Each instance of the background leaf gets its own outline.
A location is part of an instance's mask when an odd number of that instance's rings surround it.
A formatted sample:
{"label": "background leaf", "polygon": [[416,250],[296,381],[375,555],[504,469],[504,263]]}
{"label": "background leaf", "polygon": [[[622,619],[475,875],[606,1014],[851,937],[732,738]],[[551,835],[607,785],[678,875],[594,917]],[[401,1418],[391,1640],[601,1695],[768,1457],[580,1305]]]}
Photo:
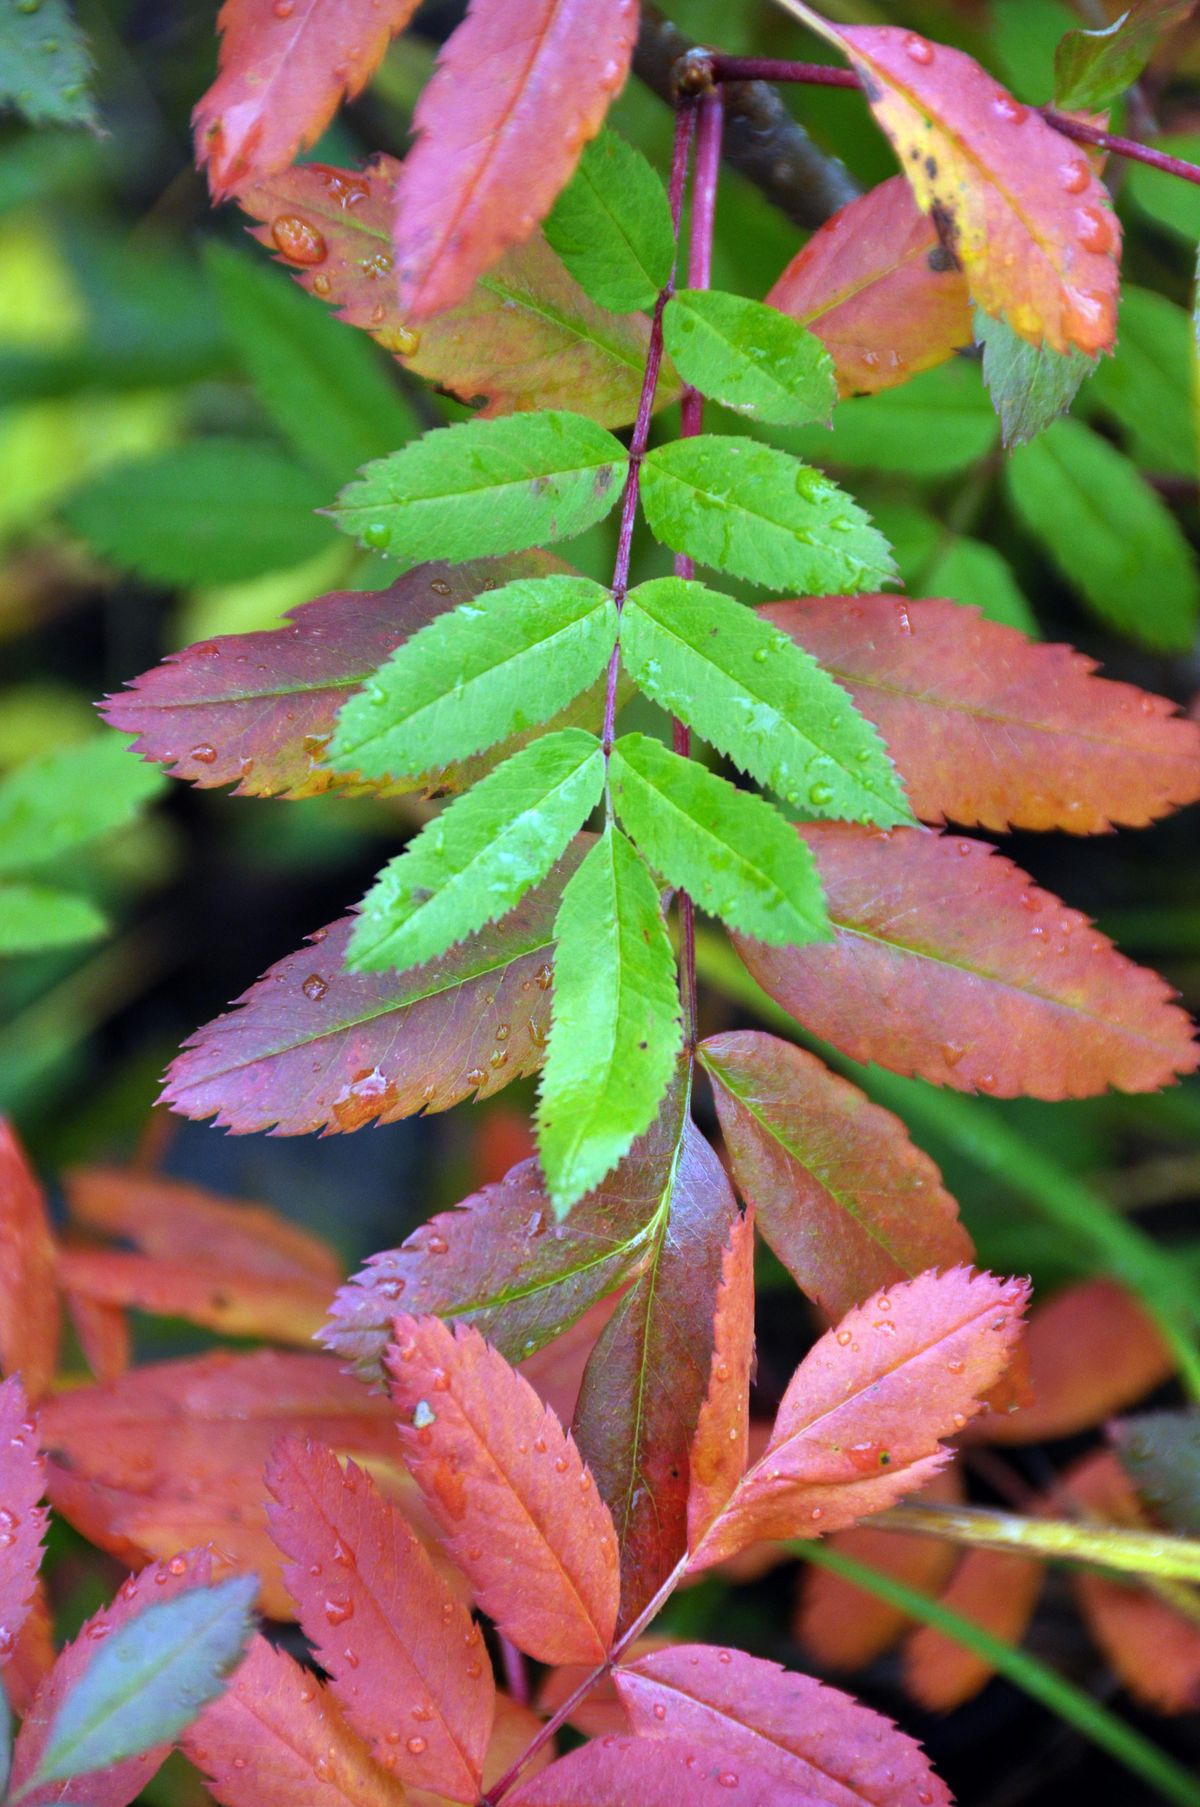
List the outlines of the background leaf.
{"label": "background leaf", "polygon": [[21,6],[14,1],[0,14],[0,99],[14,105],[33,125],[84,125],[96,130],[99,123],[90,87],[91,67],[87,46],[67,0],[40,0],[36,7]]}
{"label": "background leaf", "polygon": [[[56,1274],[56,1255],[46,1200],[34,1171],[11,1125],[0,1117],[0,1245],[5,1253],[0,1265],[0,1368],[7,1377],[18,1373],[26,1395],[36,1402],[49,1390],[57,1372],[60,1313]],[[7,1394],[11,1411],[13,1394]]]}
{"label": "background leaf", "polygon": [[1159,37],[1192,13],[1194,0],[1132,0],[1132,4],[1104,29],[1086,30],[1078,29],[1067,32],[1056,47],[1054,61],[1056,107],[1066,110],[1100,111],[1136,80],[1153,53]]}
{"label": "background leaf", "polygon": [[49,753],[15,768],[0,780],[0,874],[38,868],[61,855],[126,825],[141,806],[164,789],[160,775],[137,763],[120,737],[104,732],[77,745]]}
{"label": "background leaf", "polygon": [[1174,1530],[1193,1537],[1200,1533],[1200,1415],[1194,1410],[1149,1412],[1120,1420],[1109,1431],[1124,1470],[1140,1496],[1160,1520]]}
{"label": "background leaf", "polygon": [[18,954],[65,946],[95,939],[105,933],[108,925],[105,917],[89,900],[48,886],[0,884],[0,954]]}

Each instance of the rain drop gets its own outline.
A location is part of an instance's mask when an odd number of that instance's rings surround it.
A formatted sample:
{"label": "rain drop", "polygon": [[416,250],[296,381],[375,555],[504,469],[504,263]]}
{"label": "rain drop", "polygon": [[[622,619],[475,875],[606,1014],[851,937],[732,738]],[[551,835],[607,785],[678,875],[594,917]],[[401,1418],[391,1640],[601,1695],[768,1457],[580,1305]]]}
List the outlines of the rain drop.
{"label": "rain drop", "polygon": [[294,264],[311,267],[324,261],[328,253],[326,242],[320,232],[296,215],[281,215],[274,220],[271,227],[271,236],[281,255]]}

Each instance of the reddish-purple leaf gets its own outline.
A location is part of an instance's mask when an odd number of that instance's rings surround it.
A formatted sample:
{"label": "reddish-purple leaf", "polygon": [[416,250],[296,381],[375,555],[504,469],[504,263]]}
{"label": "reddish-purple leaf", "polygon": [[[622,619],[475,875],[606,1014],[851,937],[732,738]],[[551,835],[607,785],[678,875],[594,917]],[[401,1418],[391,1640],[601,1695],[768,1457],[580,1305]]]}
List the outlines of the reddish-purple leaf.
{"label": "reddish-purple leaf", "polygon": [[289,612],[287,627],[220,637],[188,647],[137,678],[101,706],[108,723],[136,736],[133,750],[204,789],[233,783],[237,795],[305,798],[326,792],[398,794],[462,789],[499,757],[497,753],[429,774],[398,775],[392,783],[360,782],[320,763],[340,709],[405,640],[436,617],[509,580],[569,569],[545,553],[532,552],[509,559],[419,566],[379,592],[334,592]]}
{"label": "reddish-purple leaf", "polygon": [[1094,661],[1066,646],[1031,643],[1016,629],[985,619],[958,603],[939,599],[903,600],[882,596],[810,598],[766,605],[758,611],[814,655],[883,734],[917,816],[936,825],[948,820],[995,830],[1056,828],[1079,834],[1103,832],[1113,825],[1142,826],[1200,797],[1200,726],[1177,713],[1173,703],[1132,686],[1097,677]]}
{"label": "reddish-purple leaf", "polygon": [[468,1611],[455,1598],[399,1510],[379,1492],[369,1474],[349,1463],[344,1472],[329,1448],[288,1439],[277,1448],[267,1470],[267,1484],[276,1504],[267,1509],[273,1539],[288,1558],[283,1577],[298,1607],[300,1621],[350,1723],[405,1785],[436,1787],[455,1801],[473,1803],[477,1798],[492,1725],[495,1689],[486,1650]]}
{"label": "reddish-purple leaf", "polygon": [[1005,317],[1015,332],[1035,344],[1044,341],[1060,354],[1075,349],[1089,356],[1111,349],[1115,337],[1121,232],[1108,195],[1082,149],[1066,142],[1038,113],[1015,100],[987,71],[962,51],[929,41],[902,27],[824,27],[825,35],[851,58],[877,120],[890,139],[920,208],[932,217],[942,238],[962,265],[972,297],[987,314]]}
{"label": "reddish-purple leaf", "polygon": [[474,1329],[463,1325],[452,1331],[437,1319],[402,1316],[396,1319],[396,1341],[387,1358],[404,1458],[440,1526],[450,1555],[470,1580],[480,1606],[521,1649],[545,1662],[601,1661],[611,1645],[618,1601],[618,1550],[611,1519],[574,1442],[530,1387]]}
{"label": "reddish-purple leaf", "polygon": [[[213,1559],[208,1551],[197,1549],[151,1566],[124,1581],[112,1603],[88,1619],[76,1640],[65,1648],[39,1690],[22,1725],[14,1750],[10,1788],[14,1795],[21,1791],[38,1768],[54,1718],[90,1663],[102,1640],[150,1607],[210,1581]],[[50,1807],[67,1798],[77,1807],[128,1807],[167,1757],[171,1745],[166,1744],[68,1782],[47,1782],[21,1795],[25,1807]]]}
{"label": "reddish-purple leaf", "polygon": [[959,1268],[903,1282],[854,1310],[818,1341],[796,1370],[785,1392],[767,1448],[693,1552],[690,1569],[704,1569],[758,1540],[817,1536],[840,1529],[922,1487],[949,1457],[942,1441],[963,1427],[1006,1366],[1019,1330],[1029,1285]]}
{"label": "reddish-purple leaf", "polygon": [[816,231],[788,265],[766,296],[767,304],[791,315],[821,339],[832,357],[842,395],[870,393],[893,387],[942,362],[973,340],[971,314],[965,281],[941,244],[932,221],[918,209],[905,177],[895,176],[843,207]]}
{"label": "reddish-purple leaf", "polygon": [[613,1515],[621,1550],[621,1625],[628,1625],[653,1595],[686,1548],[690,1451],[709,1384],[714,1335],[713,1320],[725,1253],[737,1213],[736,1199],[716,1155],[688,1118],[678,1087],[671,1089],[655,1127],[659,1167],[659,1205],[652,1231],[652,1258],[621,1299],[587,1363],[574,1423],[575,1434]]}
{"label": "reddish-purple leaf", "polygon": [[[379,155],[361,172],[307,164],[247,187],[238,197],[241,207],[262,223],[253,235],[282,259],[301,286],[336,308],[341,319],[369,333],[410,370],[480,408],[483,417],[541,408],[571,408],[610,426],[623,426],[635,417],[650,325],[642,314],[617,316],[597,306],[570,276],[538,230],[484,272],[459,304],[413,330],[406,324],[391,275],[394,186],[401,164]],[[662,406],[679,391],[668,371],[655,400]]]}
{"label": "reddish-purple leaf", "polygon": [[732,1801],[739,1807],[825,1807],[828,1799],[743,1759],[732,1760],[720,1745],[690,1740],[606,1736],[594,1740],[557,1761],[531,1781],[520,1783],[507,1798],[511,1807],[633,1807],[728,1807]]}
{"label": "reddish-purple leaf", "polygon": [[718,1114],[739,1192],[757,1206],[761,1232],[802,1288],[831,1319],[840,1316],[873,1290],[936,1266],[952,1266],[972,1259],[973,1247],[933,1161],[912,1143],[902,1122],[809,1054],[771,1035],[747,1030],[713,1037],[700,1046],[700,1057],[713,1082]]}
{"label": "reddish-purple leaf", "polygon": [[193,112],[197,164],[208,164],[213,198],[223,199],[251,177],[281,169],[320,135],[344,97],[352,98],[361,90],[384,55],[391,37],[404,28],[420,0],[225,0],[217,21],[221,35],[220,74]]}
{"label": "reddish-purple leaf", "polygon": [[0,1665],[12,1658],[36,1591],[47,1512],[40,1502],[45,1491],[45,1475],[38,1448],[38,1432],[19,1379],[12,1377],[0,1384]]}
{"label": "reddish-purple leaf", "polygon": [[413,1232],[400,1248],[379,1254],[336,1295],[323,1341],[367,1379],[378,1380],[396,1311],[470,1322],[513,1364],[535,1353],[651,1261],[657,1246],[664,1181],[664,1151],[661,1132],[653,1125],[598,1190],[585,1197],[564,1221],[556,1218],[537,1160],[521,1161],[502,1181],[484,1187],[452,1210],[437,1214]]}
{"label": "reddish-purple leaf", "polygon": [[713,1319],[713,1346],[708,1387],[700,1412],[689,1458],[688,1543],[694,1545],[727,1501],[747,1467],[749,1447],[749,1391],[754,1358],[754,1208],[752,1203],[745,1214],[735,1219],[724,1254]]}
{"label": "reddish-purple leaf", "polygon": [[50,1388],[57,1369],[60,1306],[55,1271],[55,1251],[42,1191],[10,1124],[0,1118],[0,1370],[7,1374],[19,1373],[27,1396],[36,1401]]}
{"label": "reddish-purple leaf", "polygon": [[1157,1089],[1200,1064],[1191,1024],[1161,977],[1125,959],[1082,913],[1067,908],[985,843],[905,827],[885,832],[847,824],[814,824],[802,830],[820,875],[835,937],[830,941],[777,950],[736,936],[737,949],[762,987],[806,1027],[853,1057],[961,1090],[1057,1099],[1094,1095],[1110,1086],[1132,1092]]}
{"label": "reddish-purple leaf", "polygon": [[473,0],[466,17],[448,39],[413,116],[418,139],[398,178],[395,244],[402,307],[412,319],[423,319],[452,307],[509,246],[528,238],[572,173],[585,143],[597,132],[612,98],[625,81],[637,28],[637,0]]}
{"label": "reddish-purple leaf", "polygon": [[387,1123],[423,1111],[443,1111],[469,1097],[485,1097],[540,1068],[549,1031],[554,920],[563,885],[585,849],[579,840],[542,885],[531,891],[509,915],[463,942],[432,964],[406,972],[352,973],[345,970],[346,949],[355,918],[348,917],[313,935],[306,947],[277,963],[227,1012],[192,1036],[170,1069],[162,1100],[188,1118],[215,1117],[218,1125],[239,1133],[271,1130],[284,1135],[354,1131],[373,1121]]}
{"label": "reddish-purple leaf", "polygon": [[723,1751],[735,1770],[742,1759],[836,1807],[897,1807],[902,1801],[949,1807],[951,1797],[917,1744],[888,1720],[835,1689],[736,1650],[686,1644],[651,1654],[616,1670],[616,1682],[636,1736],[690,1740]]}
{"label": "reddish-purple leaf", "polygon": [[346,1723],[330,1690],[287,1655],[258,1636],[224,1692],[182,1736],[182,1749],[203,1774],[212,1796],[225,1807],[311,1807],[315,1798],[330,1807],[404,1807],[406,1797],[401,1784],[372,1760],[368,1750]]}

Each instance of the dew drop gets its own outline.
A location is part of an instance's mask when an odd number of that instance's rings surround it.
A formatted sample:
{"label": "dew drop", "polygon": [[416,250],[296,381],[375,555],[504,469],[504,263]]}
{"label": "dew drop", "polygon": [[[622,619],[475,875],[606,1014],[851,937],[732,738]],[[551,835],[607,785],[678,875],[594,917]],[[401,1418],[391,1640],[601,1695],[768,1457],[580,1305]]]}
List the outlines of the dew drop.
{"label": "dew drop", "polygon": [[717,1780],[719,1785],[728,1789],[737,1788],[739,1781],[739,1777],[735,1772],[729,1771],[723,1771],[718,1774]]}
{"label": "dew drop", "polygon": [[318,1001],[326,995],[328,988],[326,981],[318,974],[312,973],[304,980],[301,988],[303,993],[309,1000],[314,1002]]}
{"label": "dew drop", "polygon": [[1111,251],[1115,245],[1116,231],[1113,216],[1104,209],[1088,206],[1078,210],[1075,216],[1079,243],[1084,250],[1094,253],[1101,254]]}
{"label": "dew drop", "polygon": [[[383,551],[390,544],[391,536],[391,529],[384,523],[377,522],[366,525],[361,531],[360,536],[362,543],[370,549]],[[384,696],[380,695],[379,702],[386,700]]]}
{"label": "dew drop", "polygon": [[413,1756],[420,1756],[427,1748],[427,1741],[422,1735],[413,1735],[406,1740],[406,1748]]}
{"label": "dew drop", "polygon": [[999,90],[993,100],[993,110],[997,116],[1011,123],[1020,124],[1028,117],[1028,109],[1004,90]]}
{"label": "dew drop", "polygon": [[299,265],[311,267],[325,261],[328,249],[322,234],[299,216],[285,214],[277,217],[271,225],[271,236],[278,250],[289,261]]}
{"label": "dew drop", "polygon": [[1088,187],[1091,177],[1091,167],[1084,158],[1077,158],[1063,164],[1059,171],[1060,182],[1065,192],[1072,195],[1084,192]]}
{"label": "dew drop", "polygon": [[934,53],[932,45],[925,39],[914,33],[910,33],[904,40],[904,50],[911,60],[921,66],[928,66],[934,61]]}
{"label": "dew drop", "polygon": [[351,1618],[354,1612],[354,1606],[352,1601],[348,1599],[341,1599],[329,1598],[324,1603],[324,1610],[326,1618],[331,1626],[339,1626]]}
{"label": "dew drop", "polygon": [[417,1403],[413,1411],[411,1420],[413,1427],[419,1430],[427,1428],[436,1422],[436,1415],[430,1406],[427,1400],[421,1399]]}
{"label": "dew drop", "polygon": [[666,1707],[660,1703],[656,1703],[653,1708],[653,1717],[660,1722],[666,1719]]}
{"label": "dew drop", "polygon": [[191,749],[190,758],[198,763],[209,765],[213,764],[217,758],[217,750],[210,743],[200,743]]}
{"label": "dew drop", "polygon": [[818,808],[827,807],[834,799],[834,790],[830,785],[821,782],[811,785],[808,792],[808,798],[813,807]]}

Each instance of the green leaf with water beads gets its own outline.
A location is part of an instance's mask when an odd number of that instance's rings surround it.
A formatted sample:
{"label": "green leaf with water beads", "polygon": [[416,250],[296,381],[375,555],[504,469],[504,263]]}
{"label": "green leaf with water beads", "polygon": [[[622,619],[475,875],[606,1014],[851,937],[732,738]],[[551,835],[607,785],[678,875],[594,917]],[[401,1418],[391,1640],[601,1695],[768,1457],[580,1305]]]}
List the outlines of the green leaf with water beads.
{"label": "green leaf with water beads", "polygon": [[380,779],[428,771],[481,751],[550,719],[603,673],[616,638],[617,618],[610,592],[587,578],[556,574],[541,578],[517,579],[439,616],[402,644],[361,691],[344,704],[325,761],[335,769]]}
{"label": "green leaf with water beads", "polygon": [[675,259],[675,239],[669,203],[661,182],[644,155],[607,127],[585,149],[571,181],[561,193],[543,227],[548,242],[589,297],[607,310],[622,313],[651,307],[669,279]]}
{"label": "green leaf with water beads", "polygon": [[834,362],[818,337],[789,316],[762,303],[719,291],[682,290],[669,301],[663,316],[664,343],[682,378],[703,394],[748,418],[794,426],[829,420],[838,396]]}
{"label": "green leaf with water beads", "polygon": [[89,87],[90,63],[87,47],[67,0],[8,0],[0,9],[0,103],[10,102],[34,125],[81,125],[97,127],[94,101]]}
{"label": "green leaf with water beads", "polygon": [[348,964],[355,971],[404,970],[423,964],[514,908],[524,894],[551,870],[602,795],[605,762],[597,738],[574,727],[546,735],[512,756],[471,790],[445,808],[383,872],[367,896],[350,942]]}
{"label": "green leaf with water beads", "polygon": [[683,1038],[673,952],[661,913],[658,893],[646,866],[627,838],[610,823],[565,888],[557,918],[552,1030],[541,1082],[538,1115],[540,1157],[552,1200],[560,1217],[602,1180],[652,1122],[672,1076]]}
{"label": "green leaf with water beads", "polygon": [[517,551],[577,535],[604,517],[618,499],[629,458],[619,439],[594,422],[574,412],[549,410],[467,422],[433,430],[387,457],[367,465],[358,479],[342,491],[331,513],[340,528],[368,548],[386,553],[404,568],[434,559],[453,562]]}
{"label": "green leaf with water beads", "polygon": [[659,740],[633,733],[615,743],[609,779],[618,816],[648,862],[670,884],[686,890],[701,909],[724,920],[730,927],[777,946],[831,937],[819,878],[805,843],[770,804],[667,748]]}
{"label": "green leaf with water beads", "polygon": [[645,583],[629,593],[621,623],[621,658],[637,685],[752,776],[793,804],[820,815],[887,826],[913,822],[900,782],[876,730],[858,711],[848,696],[797,643],[739,604],[697,583],[670,577]]}
{"label": "green leaf with water beads", "polygon": [[212,1587],[193,1588],[146,1610],[119,1627],[100,1647],[62,1703],[50,1728],[40,1763],[27,1786],[33,1788],[99,1770],[169,1742],[223,1689],[225,1677],[239,1658],[252,1629],[253,1604],[258,1591],[258,1577],[242,1575]]}
{"label": "green leaf with water beads", "polygon": [[703,435],[659,446],[648,455],[642,467],[641,500],[651,532],[674,551],[784,593],[845,593],[877,588],[896,577],[889,548],[864,511],[822,473],[765,444],[745,438]]}

